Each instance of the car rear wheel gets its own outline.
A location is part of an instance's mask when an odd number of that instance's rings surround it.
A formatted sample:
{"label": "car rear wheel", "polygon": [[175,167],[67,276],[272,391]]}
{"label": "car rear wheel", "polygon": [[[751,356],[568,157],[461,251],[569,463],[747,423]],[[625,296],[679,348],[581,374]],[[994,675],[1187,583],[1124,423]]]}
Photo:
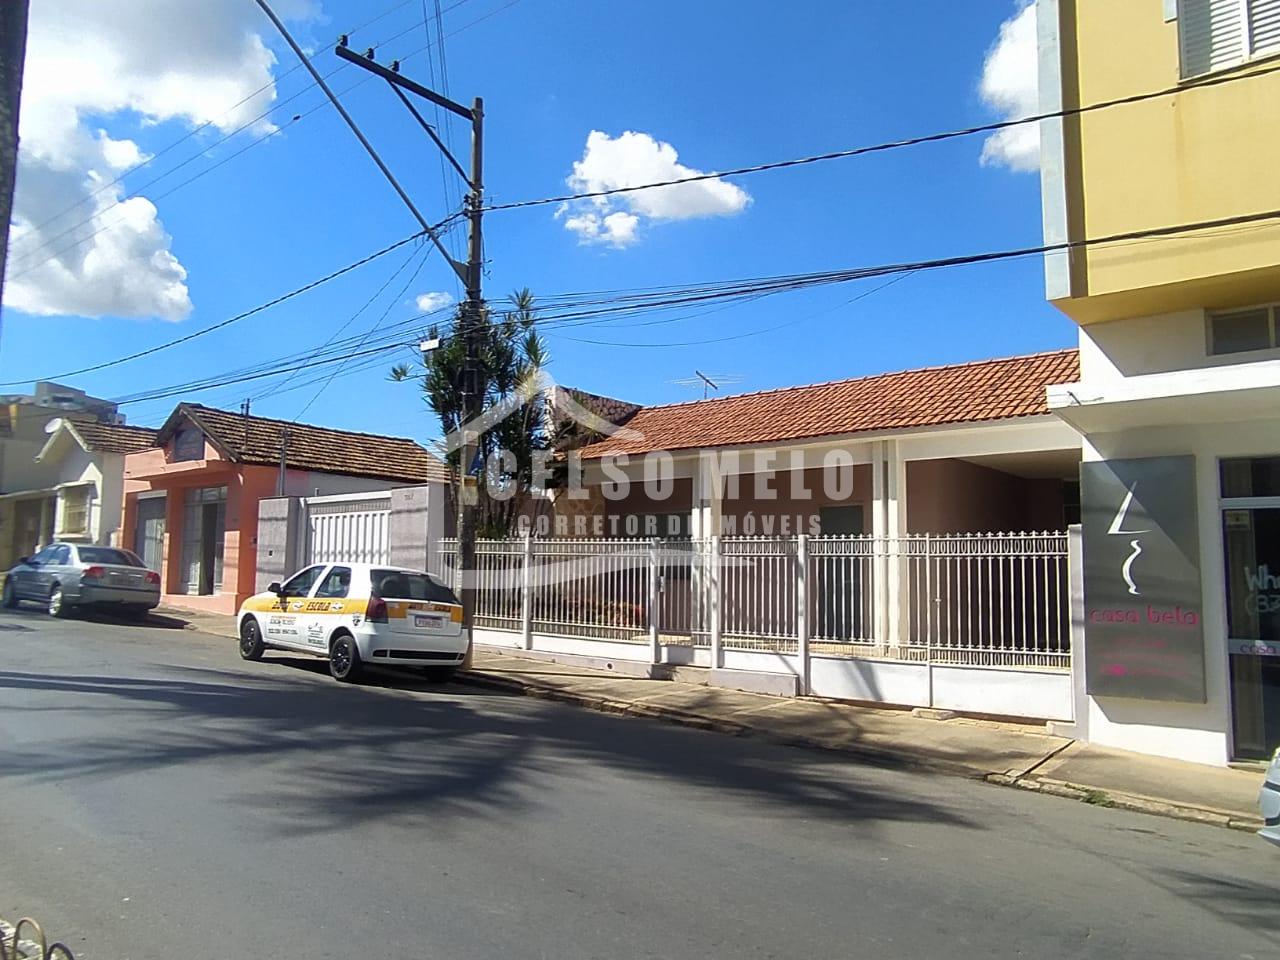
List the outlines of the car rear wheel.
{"label": "car rear wheel", "polygon": [[242,659],[253,661],[260,660],[265,649],[260,628],[255,618],[249,617],[242,622],[239,633],[239,652]]}
{"label": "car rear wheel", "polygon": [[6,578],[3,589],[2,598],[0,601],[5,609],[13,609],[18,606],[18,602],[14,586],[11,578]]}
{"label": "car rear wheel", "polygon": [[363,666],[355,640],[350,634],[342,633],[331,641],[329,663],[331,675],[336,679],[343,682],[357,682],[362,672]]}
{"label": "car rear wheel", "polygon": [[50,616],[57,618],[65,618],[71,615],[71,606],[66,602],[62,588],[55,584],[48,598],[47,610]]}
{"label": "car rear wheel", "polygon": [[422,668],[422,674],[428,682],[441,684],[450,682],[456,674],[458,668],[455,666],[430,666]]}

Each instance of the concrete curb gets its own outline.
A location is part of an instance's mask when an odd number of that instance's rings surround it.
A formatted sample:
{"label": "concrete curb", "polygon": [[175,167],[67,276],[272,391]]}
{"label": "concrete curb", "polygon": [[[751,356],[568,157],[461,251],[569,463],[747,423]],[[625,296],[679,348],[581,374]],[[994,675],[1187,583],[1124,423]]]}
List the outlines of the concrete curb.
{"label": "concrete curb", "polygon": [[940,773],[979,780],[988,777],[987,771],[955,762],[909,754],[870,745],[851,743],[836,744],[821,739],[777,732],[725,718],[696,713],[660,704],[614,700],[487,674],[479,671],[460,671],[453,680],[458,683],[514,693],[533,698],[565,703],[612,714],[650,718],[682,726],[733,736],[747,736],[786,746],[794,746],[858,757],[882,766]]}
{"label": "concrete curb", "polygon": [[749,736],[788,746],[797,746],[859,757],[883,765],[958,776],[1096,805],[1249,832],[1262,828],[1262,819],[1234,811],[1223,810],[1041,777],[985,771],[953,762],[909,755],[877,747],[849,743],[837,744],[803,736],[776,733],[732,720],[699,714],[657,704],[611,700],[472,670],[458,673],[454,682],[552,701],[566,703],[617,715],[646,717],[678,725],[734,736]]}
{"label": "concrete curb", "polygon": [[1095,805],[1143,813],[1173,819],[1207,824],[1247,832],[1254,832],[1262,827],[1262,819],[1238,812],[1198,806],[1149,796],[1034,776],[1022,777],[991,773],[984,778],[987,782]]}

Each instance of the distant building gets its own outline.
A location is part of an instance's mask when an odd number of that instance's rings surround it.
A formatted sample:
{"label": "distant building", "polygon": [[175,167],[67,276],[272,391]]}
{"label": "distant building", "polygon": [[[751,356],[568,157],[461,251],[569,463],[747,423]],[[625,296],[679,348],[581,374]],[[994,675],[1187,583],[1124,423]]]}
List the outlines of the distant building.
{"label": "distant building", "polygon": [[[107,542],[118,526],[119,475],[123,465],[110,459],[119,455],[116,435],[134,437],[113,403],[60,384],[39,381],[31,394],[0,395],[0,569],[8,569],[20,556],[27,555],[59,535],[91,542]],[[76,464],[65,460],[73,447],[79,451]],[[85,424],[83,435],[71,432],[70,424]],[[60,434],[67,442],[50,446]]]}

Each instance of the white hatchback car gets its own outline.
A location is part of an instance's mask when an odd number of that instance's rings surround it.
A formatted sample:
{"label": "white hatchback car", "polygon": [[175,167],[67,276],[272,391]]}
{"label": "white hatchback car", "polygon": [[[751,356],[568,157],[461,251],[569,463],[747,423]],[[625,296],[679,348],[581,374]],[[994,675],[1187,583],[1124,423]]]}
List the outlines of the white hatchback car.
{"label": "white hatchback car", "polygon": [[1274,844],[1280,845],[1280,749],[1277,749],[1269,766],[1259,798],[1260,811],[1264,822],[1263,828],[1258,834]]}
{"label": "white hatchback car", "polygon": [[238,613],[239,651],[245,660],[258,660],[266,648],[279,648],[327,657],[333,678],[348,682],[357,680],[366,664],[421,668],[431,680],[443,682],[451,678],[466,655],[467,641],[462,629],[462,606],[452,591],[441,580],[427,572],[366,563],[316,564],[301,571],[283,584],[273,583],[268,591],[245,600]]}

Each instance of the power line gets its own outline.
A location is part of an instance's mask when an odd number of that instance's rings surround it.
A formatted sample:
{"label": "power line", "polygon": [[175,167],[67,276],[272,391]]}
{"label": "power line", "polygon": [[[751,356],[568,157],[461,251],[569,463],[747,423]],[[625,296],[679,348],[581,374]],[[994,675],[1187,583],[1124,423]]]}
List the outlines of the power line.
{"label": "power line", "polygon": [[[356,351],[352,356],[360,356],[359,352],[365,345],[370,337],[380,328],[392,309],[400,300],[415,281],[428,259],[424,255],[420,260],[417,267],[397,294],[387,305],[380,317],[366,333],[357,346]],[[295,422],[300,419],[320,397],[333,381],[342,369],[340,364],[302,408],[294,418]]]}
{"label": "power line", "polygon": [[785,160],[738,167],[718,172],[702,173],[663,181],[571,194],[488,205],[483,208],[485,212],[517,209],[589,199],[597,199],[616,195],[741,175],[784,169],[848,158],[1008,129],[1045,120],[1074,117],[1097,111],[1180,94],[1196,89],[1258,78],[1280,71],[1280,63],[1269,67],[1245,73],[1213,76],[1194,83],[1184,83],[1161,90],[1103,101],[1085,106],[1042,113],[1012,120],[1000,121],[948,131]]}
{"label": "power line", "polygon": [[[143,192],[214,149],[284,108],[288,104],[318,86],[311,80],[307,85],[241,124],[168,170],[74,224],[43,240],[39,245],[24,253],[25,258],[35,255],[63,237],[126,202],[141,196]],[[103,185],[89,195],[32,229],[38,231],[144,167],[214,123],[210,119],[159,151],[131,167],[109,183]],[[111,227],[123,222],[121,218],[61,248],[55,253],[38,262],[25,265],[21,273],[9,274],[12,280],[39,267],[65,252],[87,242]],[[155,198],[162,199],[183,188],[225,163],[268,139],[280,130],[266,132],[249,145]],[[511,0],[505,5],[472,21],[449,34],[455,36],[515,5],[520,0]],[[326,100],[293,117],[285,126],[300,122],[329,104]],[[218,116],[224,116],[253,99],[272,85],[267,83]],[[384,46],[417,29],[419,25],[415,23],[379,43]],[[340,92],[338,96],[345,96],[372,79],[366,75]],[[398,58],[404,61],[431,49],[435,45],[431,42]],[[273,82],[280,82],[304,66],[300,61]],[[345,62],[323,76],[326,81],[348,66]],[[459,0],[442,11],[449,12],[472,0]]]}
{"label": "power line", "polygon": [[[363,258],[258,306],[184,336],[129,355],[82,368],[36,379],[47,380],[59,380],[97,371],[142,358],[193,340],[257,314],[359,268],[405,245],[422,236],[423,232],[418,232]],[[31,380],[1,382],[2,387],[31,382]]]}
{"label": "power line", "polygon": [[[571,312],[536,317],[536,326],[543,329],[557,325],[574,326],[602,322],[603,317],[625,315],[709,301],[752,300],[778,293],[875,277],[893,277],[890,281],[850,299],[849,303],[870,295],[914,273],[956,266],[1003,261],[1059,251],[1130,242],[1175,239],[1184,234],[1280,219],[1280,210],[1137,231],[1096,238],[928,260],[810,273],[717,282],[681,288],[664,287],[645,292],[629,291],[619,302],[607,303],[601,294],[589,294],[584,306],[600,303],[596,308],[578,310],[564,297],[560,308]],[[304,369],[382,353],[412,345],[397,337],[362,351],[290,366],[282,365],[265,370],[167,388],[158,393],[148,393],[118,402],[131,403],[278,375],[296,369]],[[630,348],[699,345],[733,340],[760,335],[811,320],[824,311],[762,329],[724,337],[678,343],[619,343],[607,341],[584,341],[607,346]],[[430,317],[429,313],[396,324],[388,333]],[[441,335],[446,340],[457,333]]]}

